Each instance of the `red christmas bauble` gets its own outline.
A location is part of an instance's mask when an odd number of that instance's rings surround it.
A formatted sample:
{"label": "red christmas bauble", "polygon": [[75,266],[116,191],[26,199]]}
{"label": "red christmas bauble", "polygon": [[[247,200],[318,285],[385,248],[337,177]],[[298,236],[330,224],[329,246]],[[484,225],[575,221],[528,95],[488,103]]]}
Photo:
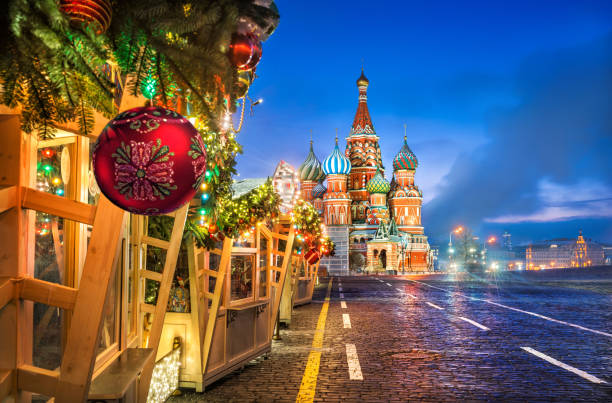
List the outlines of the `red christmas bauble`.
{"label": "red christmas bauble", "polygon": [[93,167],[96,180],[103,194],[117,206],[133,213],[148,215],[157,215],[167,213],[175,210],[193,198],[198,190],[206,171],[206,154],[205,147],[198,132],[188,120],[176,112],[158,107],[140,107],[123,112],[110,121],[103,130],[96,143],[93,154]]}
{"label": "red christmas bauble", "polygon": [[108,28],[110,24],[112,15],[112,9],[110,0],[60,0],[60,10],[64,13],[69,16],[71,23],[79,25],[84,24],[89,25],[99,34],[104,33]]}
{"label": "red christmas bauble", "polygon": [[237,68],[241,70],[251,70],[255,68],[261,59],[262,53],[262,48],[260,40],[254,34],[242,34],[237,33],[233,34],[229,50],[229,57],[232,64]]}

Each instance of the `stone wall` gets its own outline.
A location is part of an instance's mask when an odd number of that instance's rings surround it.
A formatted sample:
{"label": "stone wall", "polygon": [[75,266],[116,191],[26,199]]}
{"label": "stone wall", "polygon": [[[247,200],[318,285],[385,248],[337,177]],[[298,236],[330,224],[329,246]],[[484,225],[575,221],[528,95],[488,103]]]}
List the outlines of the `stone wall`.
{"label": "stone wall", "polygon": [[327,270],[330,276],[340,276],[349,275],[349,241],[348,237],[349,233],[349,226],[327,226],[327,234],[335,244],[335,256],[325,257],[321,259],[320,267],[325,267]]}

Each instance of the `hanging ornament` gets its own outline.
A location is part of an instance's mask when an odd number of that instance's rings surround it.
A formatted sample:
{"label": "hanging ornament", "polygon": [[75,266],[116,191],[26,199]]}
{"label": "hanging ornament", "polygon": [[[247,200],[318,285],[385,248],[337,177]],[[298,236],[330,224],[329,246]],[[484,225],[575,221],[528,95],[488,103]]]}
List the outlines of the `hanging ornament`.
{"label": "hanging ornament", "polygon": [[250,86],[252,82],[253,73],[250,71],[239,71],[237,79],[237,82],[235,86],[236,90],[236,94],[235,95],[237,99],[244,98],[247,94]]}
{"label": "hanging ornament", "polygon": [[69,17],[71,23],[77,26],[86,25],[92,28],[98,34],[104,33],[108,28],[110,24],[112,15],[112,9],[110,0],[60,0],[60,10]]}
{"label": "hanging ornament", "polygon": [[320,258],[320,255],[318,251],[314,248],[313,248],[304,254],[304,259],[310,264],[314,264],[318,262]]}
{"label": "hanging ornament", "polygon": [[254,0],[253,3],[256,7],[262,8],[266,10],[257,10],[259,15],[258,24],[248,16],[240,16],[238,19],[237,31],[241,33],[254,33],[260,40],[265,41],[275,30],[279,24],[280,16],[279,11],[273,0]]}
{"label": "hanging ornament", "polygon": [[262,53],[261,41],[254,34],[245,34],[233,33],[229,51],[229,57],[232,64],[237,68],[241,70],[251,70],[255,68],[261,59]]}
{"label": "hanging ornament", "polygon": [[194,197],[204,177],[206,169],[206,151],[200,135],[187,119],[173,111],[157,107],[140,107],[123,112],[110,121],[103,130],[96,143],[93,154],[93,165],[96,181],[102,193],[119,207],[134,213],[148,215],[157,215],[174,211]]}

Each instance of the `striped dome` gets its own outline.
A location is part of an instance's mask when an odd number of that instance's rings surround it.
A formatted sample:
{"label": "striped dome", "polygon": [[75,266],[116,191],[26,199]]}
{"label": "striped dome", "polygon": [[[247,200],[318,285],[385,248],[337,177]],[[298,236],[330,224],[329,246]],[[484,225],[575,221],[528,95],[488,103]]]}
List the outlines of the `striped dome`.
{"label": "striped dome", "polygon": [[387,194],[390,189],[390,185],[388,181],[384,178],[379,169],[378,168],[376,174],[367,182],[366,189],[370,194],[375,193]]}
{"label": "striped dome", "polygon": [[325,173],[324,173],[320,162],[315,155],[313,149],[313,144],[311,140],[310,145],[310,149],[306,159],[299,168],[298,171],[299,176],[302,181],[321,181],[325,179]]}
{"label": "striped dome", "polygon": [[407,144],[407,139],[404,135],[404,143],[401,149],[394,159],[393,164],[394,170],[415,170],[418,166],[418,161],[414,153],[412,152]]}
{"label": "striped dome", "polygon": [[338,147],[338,142],[336,137],[336,145],[332,153],[324,160],[323,165],[323,170],[326,175],[341,174],[346,175],[350,173],[351,168],[351,164],[348,158],[345,157],[340,151]]}
{"label": "striped dome", "polygon": [[314,187],[312,191],[312,195],[313,199],[322,198],[326,191],[327,189],[321,182]]}

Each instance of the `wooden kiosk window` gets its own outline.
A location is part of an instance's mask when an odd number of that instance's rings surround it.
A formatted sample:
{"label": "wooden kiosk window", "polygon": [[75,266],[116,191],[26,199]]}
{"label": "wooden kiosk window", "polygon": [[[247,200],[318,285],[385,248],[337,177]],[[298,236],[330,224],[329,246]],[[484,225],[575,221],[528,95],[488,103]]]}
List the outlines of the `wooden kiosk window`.
{"label": "wooden kiosk window", "polygon": [[254,295],[253,285],[254,281],[255,259],[255,255],[232,255],[231,259],[230,290],[231,302],[253,299]]}

